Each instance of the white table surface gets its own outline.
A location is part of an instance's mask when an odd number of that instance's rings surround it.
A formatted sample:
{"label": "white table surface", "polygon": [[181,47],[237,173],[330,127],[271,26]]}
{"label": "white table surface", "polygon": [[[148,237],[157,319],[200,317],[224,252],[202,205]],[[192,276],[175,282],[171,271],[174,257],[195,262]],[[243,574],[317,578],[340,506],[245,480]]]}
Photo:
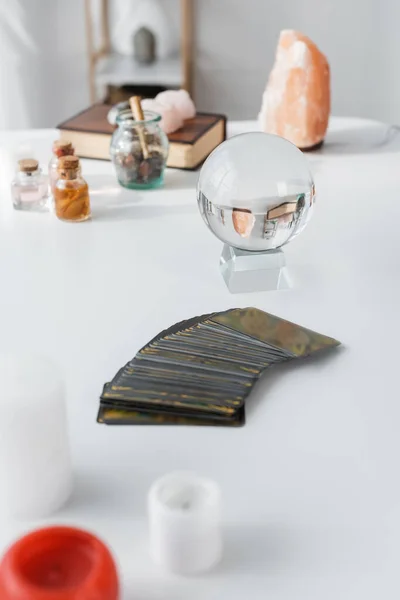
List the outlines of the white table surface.
{"label": "white table surface", "polygon": [[[59,222],[49,214],[29,214],[12,210],[9,187],[15,159],[31,153],[47,164],[54,130],[1,133],[0,138],[0,349],[31,349],[55,357],[65,372],[68,390],[68,404],[76,482],[75,496],[67,507],[48,522],[73,524],[94,530],[110,544],[120,564],[126,600],[195,600],[294,600],[370,600],[399,597],[400,525],[399,345],[400,181],[400,135],[375,122],[352,119],[333,119],[324,149],[309,156],[316,181],[318,197],[314,216],[307,230],[285,249],[295,286],[292,290],[231,296],[217,268],[222,244],[207,230],[198,212],[194,187],[198,174],[170,170],[163,190],[136,192],[119,189],[109,162],[85,161],[83,169],[92,190],[93,221],[76,225]],[[99,394],[104,383],[160,330],[182,319],[204,313],[250,304],[341,340],[345,348],[324,358],[275,369],[259,384],[248,402],[246,427],[240,429],[167,427],[109,427],[96,424]],[[190,469],[219,481],[224,495],[225,554],[221,566],[204,577],[186,579],[163,573],[151,561],[147,553],[146,493],[153,479],[175,469]],[[18,535],[45,522],[9,522],[0,524],[0,551]],[[255,129],[255,123],[231,124],[232,132]]]}

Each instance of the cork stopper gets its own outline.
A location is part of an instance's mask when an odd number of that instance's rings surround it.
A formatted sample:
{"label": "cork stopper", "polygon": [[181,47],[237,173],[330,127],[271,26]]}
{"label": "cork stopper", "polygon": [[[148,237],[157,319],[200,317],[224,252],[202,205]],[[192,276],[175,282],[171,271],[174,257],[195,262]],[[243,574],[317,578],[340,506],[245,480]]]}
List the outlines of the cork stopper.
{"label": "cork stopper", "polygon": [[74,155],[61,156],[58,161],[57,170],[61,179],[66,179],[71,180],[76,179],[80,170],[80,161],[78,157]]}
{"label": "cork stopper", "polygon": [[37,160],[33,159],[23,159],[18,161],[19,169],[19,171],[26,173],[31,173],[37,171],[39,167],[39,164]]}
{"label": "cork stopper", "polygon": [[74,149],[71,141],[70,140],[62,139],[58,139],[60,140],[55,140],[53,143],[53,151],[61,151],[66,154],[71,153],[72,154]]}
{"label": "cork stopper", "polygon": [[80,162],[79,157],[78,157],[74,155],[66,155],[68,156],[64,156],[59,159],[58,167],[58,171],[73,170],[78,170],[80,166]]}

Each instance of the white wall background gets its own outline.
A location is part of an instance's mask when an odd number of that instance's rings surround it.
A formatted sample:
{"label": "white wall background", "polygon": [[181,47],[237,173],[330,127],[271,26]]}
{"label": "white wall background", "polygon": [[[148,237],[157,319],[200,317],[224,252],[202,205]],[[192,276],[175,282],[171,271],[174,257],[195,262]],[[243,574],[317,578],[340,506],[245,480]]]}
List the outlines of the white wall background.
{"label": "white wall background", "polygon": [[[295,28],[310,36],[330,59],[332,74],[333,114],[366,116],[400,124],[400,2],[396,0],[194,0],[196,18],[195,95],[199,109],[226,112],[230,118],[255,118],[259,109],[263,89],[272,65],[279,31],[284,28]],[[52,126],[89,104],[83,0],[0,0],[0,128]],[[159,0],[171,12],[173,0]]]}
{"label": "white wall background", "polygon": [[[61,119],[84,107],[89,101],[84,16],[82,0],[0,0],[0,128],[23,128],[28,124],[34,127],[54,126]],[[21,28],[23,34],[18,33]]]}

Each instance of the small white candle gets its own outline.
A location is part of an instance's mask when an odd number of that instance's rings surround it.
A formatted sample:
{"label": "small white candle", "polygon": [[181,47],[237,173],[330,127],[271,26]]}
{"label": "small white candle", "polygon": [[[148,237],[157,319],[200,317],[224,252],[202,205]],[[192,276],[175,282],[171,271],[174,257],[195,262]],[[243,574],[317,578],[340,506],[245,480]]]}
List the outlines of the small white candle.
{"label": "small white candle", "polygon": [[191,473],[171,473],[156,481],[151,488],[148,497],[148,503],[150,534],[150,549],[153,557],[156,562],[172,572],[184,574],[191,574],[208,570],[218,563],[222,554],[221,513],[221,495],[219,487],[214,482]]}
{"label": "small white candle", "polygon": [[53,363],[36,355],[8,355],[0,355],[0,512],[8,515],[31,518],[44,517],[61,507],[69,497],[72,489],[72,479],[63,382],[57,369]]}

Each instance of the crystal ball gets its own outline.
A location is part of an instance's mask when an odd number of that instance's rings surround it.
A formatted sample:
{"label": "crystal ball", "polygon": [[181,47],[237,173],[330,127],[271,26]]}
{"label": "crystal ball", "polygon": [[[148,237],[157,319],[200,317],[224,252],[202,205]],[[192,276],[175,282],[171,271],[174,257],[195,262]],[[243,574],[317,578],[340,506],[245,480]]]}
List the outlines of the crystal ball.
{"label": "crystal ball", "polygon": [[315,189],[307,158],[295,145],[279,136],[258,132],[237,135],[220,144],[210,155],[202,166],[199,176],[197,188],[197,198],[200,211],[205,222],[214,235],[230,246],[252,252],[263,252],[276,249],[286,244],[303,231],[311,216],[315,197]]}

